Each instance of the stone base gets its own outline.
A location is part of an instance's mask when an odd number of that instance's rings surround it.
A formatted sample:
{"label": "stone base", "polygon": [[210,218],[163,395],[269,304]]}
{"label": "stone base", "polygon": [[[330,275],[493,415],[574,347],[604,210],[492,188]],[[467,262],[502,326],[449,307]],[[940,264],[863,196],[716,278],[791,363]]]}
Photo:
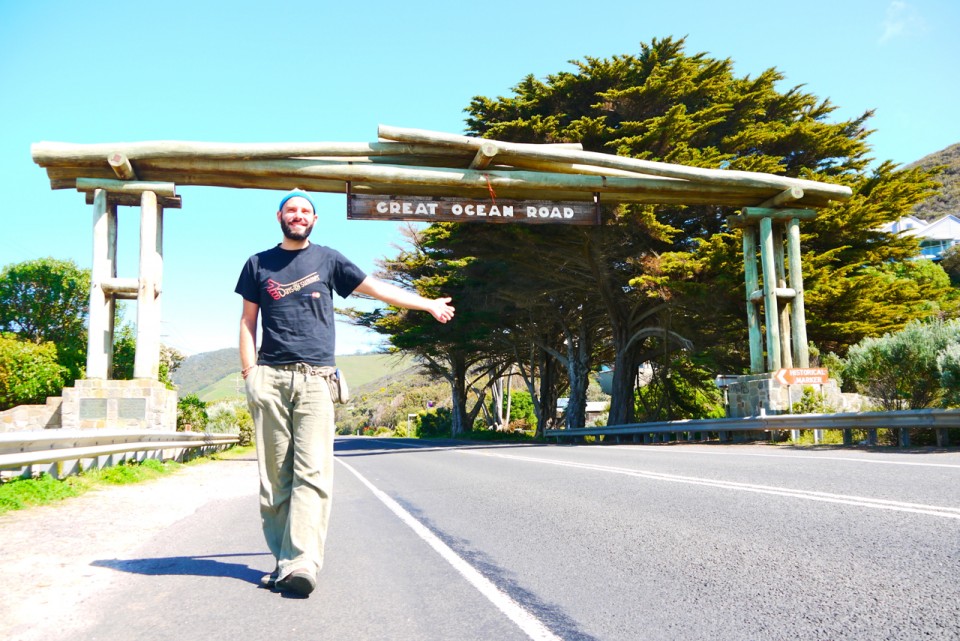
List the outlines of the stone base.
{"label": "stone base", "polygon": [[61,427],[67,429],[104,428],[127,427],[141,429],[176,430],[177,394],[158,381],[146,379],[128,380],[113,380],[90,379],[75,381],[74,387],[62,390]]}
{"label": "stone base", "polygon": [[727,417],[733,418],[766,415],[789,414],[792,406],[801,400],[805,388],[811,388],[824,399],[824,406],[832,412],[856,412],[865,410],[863,399],[859,395],[842,393],[836,380],[832,379],[825,385],[784,385],[775,378],[775,373],[765,373],[736,377],[726,385],[726,401]]}
{"label": "stone base", "polygon": [[27,431],[59,428],[61,420],[61,397],[47,397],[45,405],[22,405],[0,412],[0,433],[16,431]]}

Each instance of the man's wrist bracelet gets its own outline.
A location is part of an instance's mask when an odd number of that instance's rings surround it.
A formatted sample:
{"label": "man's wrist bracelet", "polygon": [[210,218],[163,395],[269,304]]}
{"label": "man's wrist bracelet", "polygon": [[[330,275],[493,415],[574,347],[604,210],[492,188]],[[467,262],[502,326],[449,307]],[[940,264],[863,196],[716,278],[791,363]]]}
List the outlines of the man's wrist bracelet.
{"label": "man's wrist bracelet", "polygon": [[256,367],[256,365],[252,365],[242,369],[241,374],[242,378],[246,378],[250,371]]}

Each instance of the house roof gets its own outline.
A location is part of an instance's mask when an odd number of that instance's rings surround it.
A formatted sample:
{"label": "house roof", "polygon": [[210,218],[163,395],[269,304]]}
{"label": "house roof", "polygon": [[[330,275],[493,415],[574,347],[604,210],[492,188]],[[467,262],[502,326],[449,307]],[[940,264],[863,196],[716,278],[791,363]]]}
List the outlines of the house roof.
{"label": "house roof", "polygon": [[952,214],[948,214],[931,223],[927,223],[912,216],[907,216],[882,226],[880,230],[892,233],[902,233],[915,236],[921,239],[940,240],[953,240],[960,241],[960,218]]}

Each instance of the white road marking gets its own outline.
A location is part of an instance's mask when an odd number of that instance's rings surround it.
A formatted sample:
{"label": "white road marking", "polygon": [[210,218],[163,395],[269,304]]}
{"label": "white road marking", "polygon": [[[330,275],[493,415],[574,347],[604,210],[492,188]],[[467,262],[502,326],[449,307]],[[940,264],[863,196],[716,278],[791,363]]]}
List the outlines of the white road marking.
{"label": "white road marking", "polygon": [[562,641],[553,633],[543,623],[500,589],[455,552],[394,500],[377,488],[350,465],[344,462],[341,457],[336,460],[349,471],[377,497],[380,501],[453,567],[486,598],[512,621],[531,639],[539,641]]}
{"label": "white road marking", "polygon": [[766,453],[739,451],[711,451],[700,449],[663,448],[655,446],[625,445],[618,445],[617,447],[645,453],[667,453],[692,454],[719,456],[739,456],[777,458],[787,458],[809,460],[822,460],[841,461],[872,464],[930,467],[960,469],[960,464],[939,463],[866,458],[843,456],[832,456],[808,454]]}
{"label": "white road marking", "polygon": [[960,508],[929,505],[830,493],[709,479],[591,464],[551,460],[534,457],[464,450],[463,453],[481,456],[486,456],[596,471],[662,481],[706,486],[732,490],[782,496],[807,500],[842,504],[868,508],[920,514],[945,518],[960,519]]}

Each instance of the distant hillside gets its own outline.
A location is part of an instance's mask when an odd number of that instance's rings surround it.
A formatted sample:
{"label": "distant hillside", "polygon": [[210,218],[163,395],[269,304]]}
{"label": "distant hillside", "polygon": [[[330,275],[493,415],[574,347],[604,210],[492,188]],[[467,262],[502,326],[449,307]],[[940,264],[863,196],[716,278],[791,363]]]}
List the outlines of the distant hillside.
{"label": "distant hillside", "polygon": [[938,179],[944,184],[940,192],[917,206],[914,210],[914,215],[930,222],[948,214],[960,215],[960,142],[907,165],[907,168],[920,167],[927,169],[938,166],[945,166],[944,170],[938,175]]}
{"label": "distant hillside", "polygon": [[202,389],[218,381],[231,373],[238,372],[240,368],[239,350],[235,348],[226,348],[219,350],[193,355],[185,359],[181,365],[172,375],[172,380],[179,388],[180,396],[198,393]]}
{"label": "distant hillside", "polygon": [[[412,357],[386,354],[360,354],[360,355],[337,356],[338,367],[343,371],[351,391],[355,390],[381,378],[398,375],[416,367]],[[236,350],[220,350],[233,352],[233,364],[225,374],[203,386],[189,392],[181,387],[181,395],[195,393],[205,402],[210,402],[243,396],[243,389],[239,373],[239,358]],[[208,354],[216,354],[219,352],[212,352]]]}

